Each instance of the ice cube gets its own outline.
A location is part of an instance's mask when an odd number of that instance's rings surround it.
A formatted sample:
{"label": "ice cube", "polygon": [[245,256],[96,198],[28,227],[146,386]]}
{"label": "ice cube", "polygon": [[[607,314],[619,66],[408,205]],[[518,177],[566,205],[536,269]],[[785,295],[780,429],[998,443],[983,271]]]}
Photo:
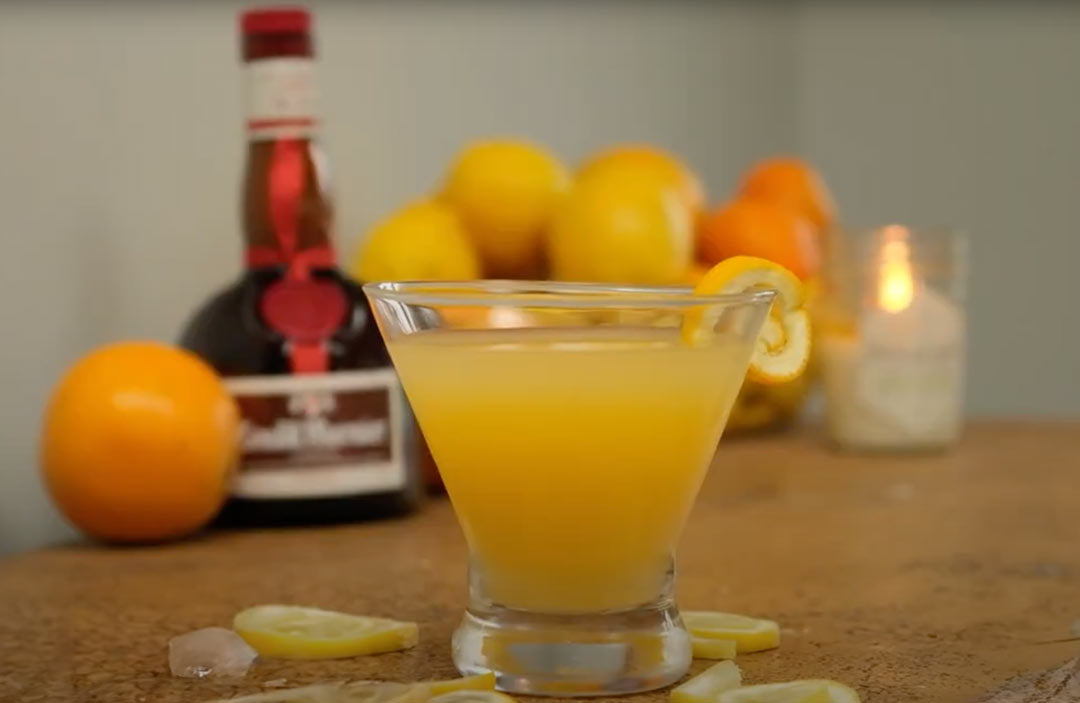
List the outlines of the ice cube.
{"label": "ice cube", "polygon": [[240,636],[231,630],[219,627],[210,627],[190,632],[173,638],[169,642],[169,665],[172,676],[192,678],[217,677],[241,677],[245,675],[258,655]]}

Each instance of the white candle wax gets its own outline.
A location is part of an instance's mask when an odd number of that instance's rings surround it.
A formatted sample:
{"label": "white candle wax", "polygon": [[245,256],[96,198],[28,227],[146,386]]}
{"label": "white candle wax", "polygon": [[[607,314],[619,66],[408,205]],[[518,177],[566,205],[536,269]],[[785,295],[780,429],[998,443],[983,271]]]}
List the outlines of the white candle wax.
{"label": "white candle wax", "polygon": [[943,446],[955,440],[959,430],[963,389],[964,343],[963,315],[957,306],[938,293],[924,286],[917,286],[907,306],[893,312],[877,307],[864,311],[854,335],[824,335],[821,341],[829,435],[838,444],[859,448],[882,449],[916,449]]}

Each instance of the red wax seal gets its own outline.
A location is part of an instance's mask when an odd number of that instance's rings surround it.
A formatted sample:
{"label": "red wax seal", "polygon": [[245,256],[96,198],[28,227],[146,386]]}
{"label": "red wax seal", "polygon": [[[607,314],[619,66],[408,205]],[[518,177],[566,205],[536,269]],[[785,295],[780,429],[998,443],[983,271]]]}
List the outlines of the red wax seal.
{"label": "red wax seal", "polygon": [[332,336],[344,320],[348,307],[346,297],[340,287],[333,282],[315,279],[282,278],[268,287],[261,297],[260,312],[266,324],[292,342],[302,344],[322,342]]}

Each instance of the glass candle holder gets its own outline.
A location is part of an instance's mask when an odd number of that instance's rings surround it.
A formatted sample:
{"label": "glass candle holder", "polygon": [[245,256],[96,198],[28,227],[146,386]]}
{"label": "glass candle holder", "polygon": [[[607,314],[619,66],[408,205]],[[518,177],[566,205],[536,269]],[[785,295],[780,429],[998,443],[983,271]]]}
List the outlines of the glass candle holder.
{"label": "glass candle holder", "polygon": [[820,316],[819,343],[826,401],[827,432],[831,441],[841,448],[868,450],[924,450],[945,448],[957,439],[962,422],[965,367],[965,332],[966,239],[954,231],[917,231],[897,224],[865,232],[838,235],[833,240],[827,267],[825,304]]}

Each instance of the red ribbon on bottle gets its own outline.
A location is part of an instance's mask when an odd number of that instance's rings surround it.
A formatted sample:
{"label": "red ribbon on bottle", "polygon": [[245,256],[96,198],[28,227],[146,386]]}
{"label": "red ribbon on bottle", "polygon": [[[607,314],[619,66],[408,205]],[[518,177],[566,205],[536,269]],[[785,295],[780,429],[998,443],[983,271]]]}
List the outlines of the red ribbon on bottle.
{"label": "red ribbon on bottle", "polygon": [[268,176],[270,221],[279,248],[252,248],[247,251],[248,266],[285,265],[286,275],[265,291],[261,302],[262,314],[269,324],[287,338],[287,353],[293,373],[322,373],[329,370],[329,358],[326,340],[346,312],[344,297],[339,288],[331,282],[311,280],[311,270],[317,268],[330,268],[336,265],[333,251],[326,246],[299,250],[299,233],[301,209],[305,186],[307,141],[295,139],[280,139],[275,141]]}
{"label": "red ribbon on bottle", "polygon": [[288,277],[306,279],[310,269],[294,263],[294,256],[298,249],[300,208],[305,184],[305,158],[306,144],[297,139],[279,139],[274,142],[268,177],[270,218],[273,232],[283,256],[289,266]]}
{"label": "red ribbon on bottle", "polygon": [[319,247],[299,250],[293,254],[291,260],[286,258],[279,249],[267,247],[252,247],[247,249],[245,254],[246,266],[254,268],[285,266],[291,268],[301,266],[308,269],[327,268],[333,268],[337,266],[335,252],[328,247]]}

